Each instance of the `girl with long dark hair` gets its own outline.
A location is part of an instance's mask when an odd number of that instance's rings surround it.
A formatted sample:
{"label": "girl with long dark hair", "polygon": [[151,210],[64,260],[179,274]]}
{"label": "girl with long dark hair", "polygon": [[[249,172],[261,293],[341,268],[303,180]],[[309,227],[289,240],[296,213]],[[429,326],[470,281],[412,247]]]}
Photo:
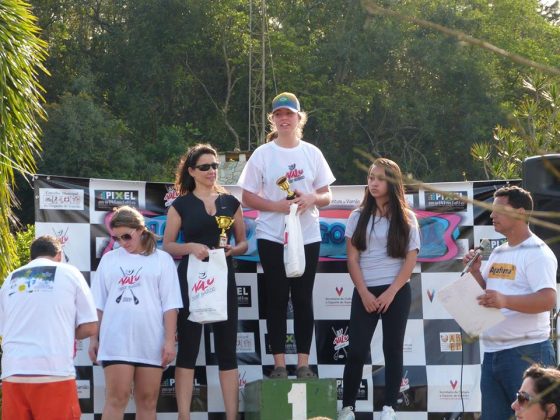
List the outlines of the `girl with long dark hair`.
{"label": "girl with long dark hair", "polygon": [[370,350],[370,343],[379,319],[383,324],[383,351],[385,359],[385,399],[381,420],[396,419],[394,409],[396,405],[402,377],[404,336],[411,302],[410,277],[415,265],[420,245],[419,229],[416,218],[406,202],[401,171],[397,164],[389,159],[379,158],[374,161],[368,172],[368,184],[360,207],[350,214],[346,228],[348,269],[355,287],[352,299],[349,327],[349,351],[344,370],[343,407],[338,416],[339,420],[354,419],[354,407],[364,365]]}

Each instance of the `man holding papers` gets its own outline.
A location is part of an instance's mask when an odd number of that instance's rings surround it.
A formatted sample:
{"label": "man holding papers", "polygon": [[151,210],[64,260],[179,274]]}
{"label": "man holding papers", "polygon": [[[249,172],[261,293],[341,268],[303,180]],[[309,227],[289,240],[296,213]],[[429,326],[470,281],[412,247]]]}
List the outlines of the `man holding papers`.
{"label": "man holding papers", "polygon": [[482,410],[482,420],[507,420],[514,414],[510,405],[521,385],[524,370],[532,364],[555,365],[555,357],[550,337],[550,320],[549,311],[556,305],[556,281],[557,259],[549,247],[529,229],[528,218],[534,206],[530,192],[515,186],[498,189],[494,195],[494,206],[491,216],[495,230],[506,237],[508,241],[494,249],[481,273],[481,260],[472,249],[462,260],[466,265],[471,259],[476,258],[469,271],[486,292],[478,298],[479,304],[486,307],[500,309],[506,319],[485,331],[481,337],[484,353],[481,378]]}

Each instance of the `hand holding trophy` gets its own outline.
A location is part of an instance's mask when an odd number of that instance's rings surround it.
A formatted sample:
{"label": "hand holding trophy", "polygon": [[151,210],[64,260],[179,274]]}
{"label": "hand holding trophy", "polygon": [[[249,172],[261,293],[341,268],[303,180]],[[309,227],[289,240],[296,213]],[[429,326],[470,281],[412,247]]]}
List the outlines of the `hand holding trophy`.
{"label": "hand holding trophy", "polygon": [[292,200],[296,198],[296,193],[290,190],[290,185],[288,180],[286,176],[281,176],[276,182],[276,183],[281,189],[287,193],[287,200]]}
{"label": "hand holding trophy", "polygon": [[221,229],[220,237],[218,246],[221,248],[225,248],[227,244],[227,237],[226,230],[230,228],[233,224],[234,222],[234,218],[229,216],[215,216],[216,221],[219,229]]}

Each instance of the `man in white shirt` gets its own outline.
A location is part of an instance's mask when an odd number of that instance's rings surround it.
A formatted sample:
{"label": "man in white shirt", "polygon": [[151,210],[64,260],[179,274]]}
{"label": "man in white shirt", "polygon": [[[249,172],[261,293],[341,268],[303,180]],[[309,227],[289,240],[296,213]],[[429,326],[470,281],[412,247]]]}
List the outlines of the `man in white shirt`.
{"label": "man in white shirt", "polygon": [[98,333],[97,313],[89,287],[81,272],[72,266],[62,263],[62,245],[55,237],[46,235],[33,240],[30,250],[32,261],[9,274],[0,290],[0,333],[2,337],[2,418],[6,420],[14,419],[21,420],[79,419],[81,414],[78,400],[73,359],[76,339],[84,339]]}
{"label": "man in white shirt", "polygon": [[[494,193],[494,208],[491,216],[495,230],[506,237],[507,242],[494,249],[482,272],[479,258],[474,262],[470,271],[485,291],[478,299],[482,306],[500,309],[506,319],[483,333],[481,340],[484,351],[481,378],[482,420],[506,420],[514,416],[511,404],[520,388],[524,371],[533,363],[551,366],[556,364],[554,351],[550,338],[550,311],[556,305],[556,282],[557,260],[551,249],[531,231],[528,225],[528,218],[534,206],[530,192],[515,186],[501,188]],[[472,250],[463,260],[467,264],[475,255]]]}

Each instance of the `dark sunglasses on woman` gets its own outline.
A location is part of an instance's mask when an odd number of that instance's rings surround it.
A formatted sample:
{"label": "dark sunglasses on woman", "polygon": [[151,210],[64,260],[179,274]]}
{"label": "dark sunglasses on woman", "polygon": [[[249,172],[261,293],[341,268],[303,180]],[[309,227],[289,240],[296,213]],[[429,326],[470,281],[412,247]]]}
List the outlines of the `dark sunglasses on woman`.
{"label": "dark sunglasses on woman", "polygon": [[215,162],[213,163],[197,165],[196,164],[195,168],[200,170],[201,171],[207,171],[211,168],[215,170],[218,169],[219,165],[219,163]]}
{"label": "dark sunglasses on woman", "polygon": [[523,391],[518,391],[516,394],[516,399],[519,405],[523,406],[528,403],[532,402],[536,400],[536,398]]}
{"label": "dark sunglasses on woman", "polygon": [[131,233],[126,233],[120,236],[115,236],[111,235],[111,239],[115,241],[116,242],[120,242],[121,240],[127,242],[131,240],[132,238],[131,231]]}

